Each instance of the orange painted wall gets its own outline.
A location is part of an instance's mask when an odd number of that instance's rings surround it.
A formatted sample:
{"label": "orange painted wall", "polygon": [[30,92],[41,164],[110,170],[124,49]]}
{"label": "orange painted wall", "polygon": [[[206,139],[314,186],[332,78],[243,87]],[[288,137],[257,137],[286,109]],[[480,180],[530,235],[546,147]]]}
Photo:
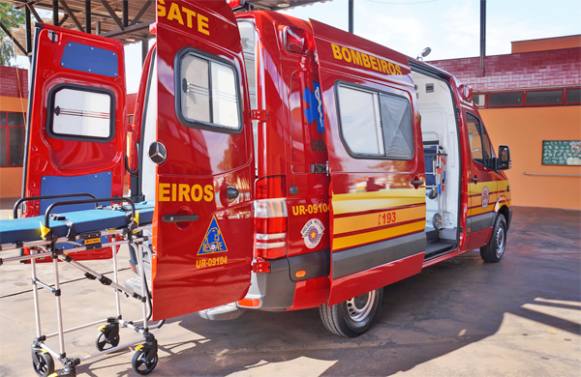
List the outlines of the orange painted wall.
{"label": "orange painted wall", "polygon": [[[560,106],[558,107],[536,107],[489,109],[480,109],[483,120],[495,146],[502,145],[509,145],[511,150],[512,168],[507,173],[510,181],[512,204],[518,206],[546,207],[581,210],[581,166],[544,166],[541,162],[543,140],[581,140],[581,106]],[[529,174],[539,174],[542,176],[534,176]]]}
{"label": "orange painted wall", "polygon": [[19,198],[21,195],[22,167],[4,167],[0,169],[0,199],[13,198]]}
{"label": "orange painted wall", "polygon": [[[9,199],[21,197],[21,191],[22,167],[0,167],[0,199]],[[17,112],[26,112],[28,102],[26,98],[4,96],[0,96],[0,111]],[[5,147],[3,144],[1,148]]]}

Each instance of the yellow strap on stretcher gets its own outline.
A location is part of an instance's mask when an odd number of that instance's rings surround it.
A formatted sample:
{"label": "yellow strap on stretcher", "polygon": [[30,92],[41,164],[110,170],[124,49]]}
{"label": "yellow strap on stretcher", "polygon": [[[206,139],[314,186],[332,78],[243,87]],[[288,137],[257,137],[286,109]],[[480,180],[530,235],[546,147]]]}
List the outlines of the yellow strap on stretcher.
{"label": "yellow strap on stretcher", "polygon": [[135,212],[134,221],[136,225],[139,225],[139,212]]}
{"label": "yellow strap on stretcher", "polygon": [[41,238],[44,240],[46,240],[48,235],[50,234],[51,230],[50,228],[46,226],[41,222],[40,225]]}

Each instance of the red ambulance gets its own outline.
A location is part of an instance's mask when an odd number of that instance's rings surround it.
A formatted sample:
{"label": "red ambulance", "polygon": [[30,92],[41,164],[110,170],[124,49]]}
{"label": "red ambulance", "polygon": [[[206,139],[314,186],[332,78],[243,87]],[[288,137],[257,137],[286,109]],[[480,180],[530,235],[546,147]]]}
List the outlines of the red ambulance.
{"label": "red ambulance", "polygon": [[[305,21],[272,11],[234,11],[223,1],[157,0],[156,43],[146,59],[136,105],[134,125],[126,126],[123,47],[116,41],[46,25],[38,29],[35,42],[24,187],[25,197],[86,191],[100,197],[122,196],[125,173],[130,175],[132,198],[156,202],[152,233],[152,271],[153,319],[162,319],[200,311],[211,318],[242,309],[282,311],[318,308],[324,325],[335,334],[354,337],[369,329],[380,307],[383,287],[421,272],[424,268],[479,247],[484,262],[497,262],[503,257],[511,215],[509,184],[503,170],[510,166],[509,148],[501,145],[496,153],[467,88],[446,72],[380,45],[316,21]],[[71,107],[102,120],[84,128],[75,122]],[[37,214],[43,208],[31,206],[27,214]]]}

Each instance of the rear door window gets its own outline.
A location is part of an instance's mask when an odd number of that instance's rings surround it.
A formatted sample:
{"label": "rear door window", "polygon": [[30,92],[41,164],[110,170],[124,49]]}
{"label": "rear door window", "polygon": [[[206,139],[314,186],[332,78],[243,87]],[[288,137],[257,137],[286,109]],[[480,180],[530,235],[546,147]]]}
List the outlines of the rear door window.
{"label": "rear door window", "polygon": [[65,85],[53,89],[49,96],[50,105],[49,122],[49,130],[52,135],[58,137],[97,139],[107,139],[111,138],[113,134],[114,110],[113,105],[115,101],[112,93],[91,88],[78,87]]}
{"label": "rear door window", "polygon": [[218,130],[221,129],[233,131],[241,130],[240,97],[238,89],[238,79],[234,67],[226,63],[189,51],[180,58],[180,91],[178,102],[180,107],[178,112],[186,123],[192,125],[199,125]]}

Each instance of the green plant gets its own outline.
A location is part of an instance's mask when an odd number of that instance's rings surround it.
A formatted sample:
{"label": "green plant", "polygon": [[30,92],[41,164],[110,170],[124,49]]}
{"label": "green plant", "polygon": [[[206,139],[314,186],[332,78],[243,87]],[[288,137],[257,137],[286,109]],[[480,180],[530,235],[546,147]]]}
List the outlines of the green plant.
{"label": "green plant", "polygon": [[[15,28],[23,24],[25,19],[24,12],[22,9],[15,8],[12,4],[0,3],[0,22],[9,29]],[[0,29],[0,65],[11,65],[15,56],[13,41]]]}

